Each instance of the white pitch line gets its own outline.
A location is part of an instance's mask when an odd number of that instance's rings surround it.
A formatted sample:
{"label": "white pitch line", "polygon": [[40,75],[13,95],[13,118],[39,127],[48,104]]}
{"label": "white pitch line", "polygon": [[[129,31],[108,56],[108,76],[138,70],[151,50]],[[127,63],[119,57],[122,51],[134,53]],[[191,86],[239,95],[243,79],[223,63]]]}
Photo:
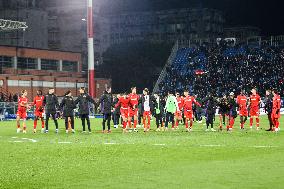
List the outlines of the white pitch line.
{"label": "white pitch line", "polygon": [[223,145],[199,145],[202,147],[221,147]]}
{"label": "white pitch line", "polygon": [[58,142],[58,144],[71,144],[73,142]]}
{"label": "white pitch line", "polygon": [[10,137],[14,139],[19,138],[17,137]]}
{"label": "white pitch line", "polygon": [[277,148],[279,146],[251,146],[249,147],[258,148]]}
{"label": "white pitch line", "polygon": [[38,141],[37,140],[28,138],[21,138],[24,140],[28,140],[34,143]]}
{"label": "white pitch line", "polygon": [[103,143],[106,145],[114,145],[119,143]]}
{"label": "white pitch line", "polygon": [[159,146],[165,146],[167,144],[154,144],[152,145]]}

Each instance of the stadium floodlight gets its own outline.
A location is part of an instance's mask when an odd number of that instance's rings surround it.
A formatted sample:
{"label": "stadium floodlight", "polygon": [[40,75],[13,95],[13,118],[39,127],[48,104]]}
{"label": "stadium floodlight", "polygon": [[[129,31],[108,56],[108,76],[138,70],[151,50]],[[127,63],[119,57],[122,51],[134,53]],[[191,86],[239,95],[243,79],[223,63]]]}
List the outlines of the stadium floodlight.
{"label": "stadium floodlight", "polygon": [[22,29],[24,32],[28,27],[28,25],[27,27],[26,22],[14,21],[10,20],[0,19],[0,31],[5,31],[18,30]]}
{"label": "stadium floodlight", "polygon": [[89,93],[94,99],[95,95],[95,84],[94,77],[95,79],[94,62],[94,42],[93,37],[94,39],[93,24],[93,1],[91,0],[87,0],[88,9],[87,26],[88,44],[88,85]]}

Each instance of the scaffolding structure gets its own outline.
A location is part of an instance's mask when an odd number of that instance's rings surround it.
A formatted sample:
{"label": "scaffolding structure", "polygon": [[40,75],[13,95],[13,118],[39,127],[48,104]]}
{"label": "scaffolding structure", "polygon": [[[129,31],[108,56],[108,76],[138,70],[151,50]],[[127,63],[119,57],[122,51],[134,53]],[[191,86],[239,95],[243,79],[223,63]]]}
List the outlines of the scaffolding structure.
{"label": "scaffolding structure", "polygon": [[26,24],[26,22],[14,21],[10,20],[0,19],[0,32],[2,31],[6,31],[21,30],[25,31],[28,27]]}

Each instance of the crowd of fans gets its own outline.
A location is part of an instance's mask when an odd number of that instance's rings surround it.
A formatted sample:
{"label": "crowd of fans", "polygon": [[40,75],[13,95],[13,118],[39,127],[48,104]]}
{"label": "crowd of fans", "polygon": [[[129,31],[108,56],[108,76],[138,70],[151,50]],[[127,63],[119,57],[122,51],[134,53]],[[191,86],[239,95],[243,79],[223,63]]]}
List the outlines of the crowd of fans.
{"label": "crowd of fans", "polygon": [[213,92],[217,95],[220,96],[225,93],[234,92],[238,93],[241,89],[245,89],[248,92],[252,87],[256,87],[261,95],[264,95],[266,89],[277,88],[283,95],[284,88],[283,84],[284,72],[284,49],[279,47],[274,47],[269,45],[255,46],[251,46],[240,44],[236,46],[228,43],[221,43],[221,44],[214,46],[203,45],[192,48],[185,48],[179,49],[175,58],[171,65],[167,67],[166,71],[167,71],[165,78],[159,85],[160,92],[164,94],[168,91],[181,91],[185,89],[189,89],[191,93],[204,96],[209,92]]}

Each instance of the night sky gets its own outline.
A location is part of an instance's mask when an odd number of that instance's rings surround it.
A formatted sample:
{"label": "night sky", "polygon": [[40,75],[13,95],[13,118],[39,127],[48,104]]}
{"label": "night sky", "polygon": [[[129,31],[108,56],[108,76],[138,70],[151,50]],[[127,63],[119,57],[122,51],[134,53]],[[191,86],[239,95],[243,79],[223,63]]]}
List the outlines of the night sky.
{"label": "night sky", "polygon": [[262,31],[262,35],[266,36],[273,35],[284,35],[284,9],[282,4],[281,6],[281,0],[113,0],[112,4],[121,10],[134,11],[143,11],[156,10],[178,8],[193,8],[195,7],[212,8],[218,9],[223,11],[225,15],[226,22],[226,26],[254,26],[259,27]]}

